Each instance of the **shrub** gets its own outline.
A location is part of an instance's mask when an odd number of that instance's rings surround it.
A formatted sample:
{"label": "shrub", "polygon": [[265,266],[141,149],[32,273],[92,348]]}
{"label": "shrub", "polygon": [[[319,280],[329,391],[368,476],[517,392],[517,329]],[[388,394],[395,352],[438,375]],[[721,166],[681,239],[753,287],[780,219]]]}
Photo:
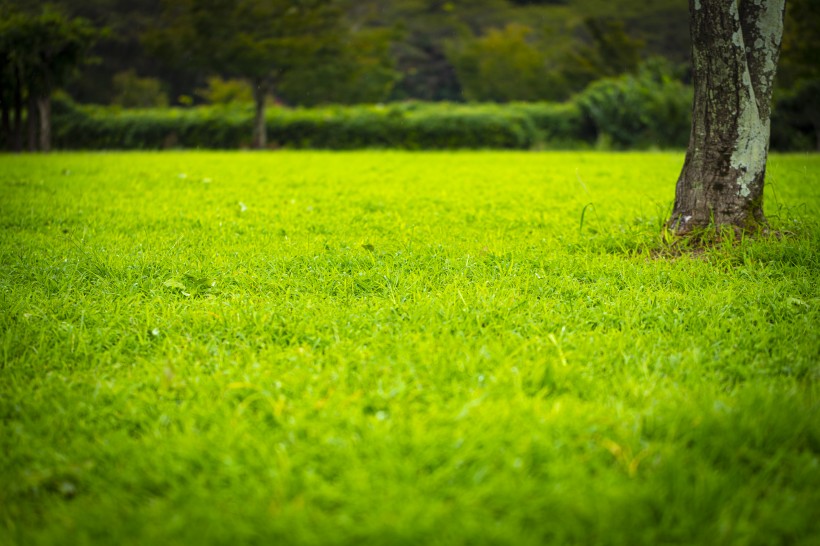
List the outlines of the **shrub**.
{"label": "shrub", "polygon": [[672,76],[668,65],[661,61],[650,61],[642,67],[636,75],[627,75],[616,78],[600,80],[592,84],[575,99],[583,114],[598,133],[599,138],[618,149],[656,147],[665,148],[687,146],[691,120],[692,91]]}
{"label": "shrub", "polygon": [[194,109],[169,108],[165,109],[122,109],[114,107],[78,106],[62,98],[57,98],[54,105],[53,126],[53,136],[56,147],[66,149],[159,149],[183,147],[188,148],[236,148],[246,146],[251,134],[251,108],[246,106],[218,107],[202,107]]}
{"label": "shrub", "polygon": [[196,94],[209,104],[219,104],[224,105],[238,103],[251,103],[253,100],[253,92],[250,84],[246,81],[238,79],[231,79],[225,80],[217,76],[207,78],[207,87],[196,90]]}
{"label": "shrub", "polygon": [[595,141],[597,134],[596,128],[588,117],[584,116],[577,102],[555,103],[537,102],[539,103],[511,103],[508,108],[525,116],[532,122],[538,134],[537,141],[540,145],[553,148],[576,148]]}
{"label": "shrub", "polygon": [[133,69],[117,73],[113,78],[113,86],[115,91],[114,104],[121,107],[130,108],[164,107],[168,105],[168,98],[159,79],[139,77]]}

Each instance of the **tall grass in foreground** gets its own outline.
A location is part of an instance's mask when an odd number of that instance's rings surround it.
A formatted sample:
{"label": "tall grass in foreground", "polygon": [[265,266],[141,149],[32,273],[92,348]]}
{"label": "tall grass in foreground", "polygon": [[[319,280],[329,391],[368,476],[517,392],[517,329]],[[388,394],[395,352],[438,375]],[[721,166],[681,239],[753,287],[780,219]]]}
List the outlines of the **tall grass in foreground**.
{"label": "tall grass in foreground", "polygon": [[0,544],[816,544],[820,537],[820,418],[817,383],[820,376],[820,157],[774,156],[770,163],[766,214],[785,237],[724,242],[698,255],[665,256],[660,238],[682,159],[678,154],[450,153],[102,154],[0,157]]}

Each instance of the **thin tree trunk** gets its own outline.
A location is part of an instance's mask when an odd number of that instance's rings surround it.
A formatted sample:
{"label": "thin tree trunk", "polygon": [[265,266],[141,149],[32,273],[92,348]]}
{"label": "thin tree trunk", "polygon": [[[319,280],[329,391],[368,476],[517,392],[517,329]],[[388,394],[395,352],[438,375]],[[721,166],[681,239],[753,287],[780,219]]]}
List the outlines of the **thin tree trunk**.
{"label": "thin tree trunk", "polygon": [[38,98],[37,103],[38,108],[40,125],[39,136],[39,147],[41,152],[51,152],[51,99],[50,95],[45,95]]}
{"label": "thin tree trunk", "polygon": [[264,149],[267,145],[267,136],[265,115],[266,103],[266,99],[268,88],[264,82],[256,81],[253,86],[254,88],[255,113],[253,131],[252,147],[255,149]]}
{"label": "thin tree trunk", "polygon": [[30,90],[27,102],[27,111],[26,115],[27,129],[27,141],[28,151],[33,152],[37,151],[37,100],[33,93]]}
{"label": "thin tree trunk", "polygon": [[11,149],[16,152],[22,151],[22,127],[23,123],[22,116],[23,105],[22,90],[22,85],[19,67],[15,67],[14,90],[13,106],[14,111],[13,125],[11,143]]}
{"label": "thin tree trunk", "polygon": [[695,92],[692,126],[685,162],[676,187],[675,205],[668,226],[678,234],[684,235],[709,226],[730,226],[742,230],[754,230],[767,225],[763,210],[763,192],[770,131],[771,96],[783,29],[784,0],[689,0]]}
{"label": "thin tree trunk", "polygon": [[10,111],[10,107],[7,94],[5,92],[2,101],[2,111],[0,114],[0,128],[2,144],[5,148],[9,148],[12,140],[11,126]]}
{"label": "thin tree trunk", "polygon": [[[8,81],[0,83],[0,146],[4,149],[9,149],[12,141],[11,130],[11,120],[10,116],[13,99],[13,93],[10,88]],[[14,78],[11,72],[11,62],[6,54],[0,63],[0,78],[4,78],[13,82]]]}

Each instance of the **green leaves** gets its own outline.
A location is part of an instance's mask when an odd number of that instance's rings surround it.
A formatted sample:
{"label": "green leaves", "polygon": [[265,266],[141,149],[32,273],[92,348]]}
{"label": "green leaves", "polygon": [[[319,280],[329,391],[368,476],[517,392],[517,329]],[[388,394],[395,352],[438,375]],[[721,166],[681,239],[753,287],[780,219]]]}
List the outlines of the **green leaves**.
{"label": "green leaves", "polygon": [[179,278],[169,278],[162,283],[164,287],[168,288],[186,297],[190,297],[201,296],[209,294],[216,285],[216,280],[209,277],[186,274]]}
{"label": "green leaves", "polygon": [[576,102],[584,114],[596,128],[602,143],[607,143],[618,149],[657,147],[685,147],[691,124],[691,91],[675,78],[671,66],[659,58],[644,63],[637,75],[626,75],[618,78],[601,80],[594,83],[577,96]]}
{"label": "green leaves", "polygon": [[181,63],[193,61],[207,70],[217,71],[221,74],[252,80],[268,80],[275,75],[310,62],[318,44],[331,40],[339,30],[339,12],[334,9],[330,0],[296,4],[288,0],[187,0],[179,1],[165,1],[160,28],[150,31],[146,41],[156,51],[172,51],[175,62]]}
{"label": "green leaves", "polygon": [[82,64],[91,48],[100,35],[100,31],[92,26],[90,22],[81,18],[70,18],[51,7],[47,7],[38,15],[12,12],[4,16],[0,23],[0,68],[4,73],[5,85],[17,78],[23,78],[14,84],[23,87],[36,96],[50,95],[52,91],[64,83],[74,70]]}

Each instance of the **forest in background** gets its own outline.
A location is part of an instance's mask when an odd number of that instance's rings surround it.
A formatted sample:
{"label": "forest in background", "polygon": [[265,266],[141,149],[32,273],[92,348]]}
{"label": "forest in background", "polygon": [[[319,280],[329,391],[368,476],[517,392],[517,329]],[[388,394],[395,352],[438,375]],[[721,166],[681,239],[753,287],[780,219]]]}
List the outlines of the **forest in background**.
{"label": "forest in background", "polygon": [[[50,95],[59,88],[77,103],[139,108],[247,103],[257,100],[288,106],[372,104],[411,100],[439,102],[565,102],[599,80],[638,73],[648,61],[667,78],[688,85],[690,77],[687,1],[681,0],[245,0],[236,3],[219,0],[0,0],[3,29],[0,48],[21,28],[20,20],[48,16],[65,22],[74,44],[48,79],[16,75],[26,80],[29,101],[22,106],[34,110],[38,94]],[[812,0],[790,0],[776,95],[780,114],[820,146],[819,88],[820,6]],[[4,106],[14,103],[15,53],[0,55],[4,73],[2,94]]]}

